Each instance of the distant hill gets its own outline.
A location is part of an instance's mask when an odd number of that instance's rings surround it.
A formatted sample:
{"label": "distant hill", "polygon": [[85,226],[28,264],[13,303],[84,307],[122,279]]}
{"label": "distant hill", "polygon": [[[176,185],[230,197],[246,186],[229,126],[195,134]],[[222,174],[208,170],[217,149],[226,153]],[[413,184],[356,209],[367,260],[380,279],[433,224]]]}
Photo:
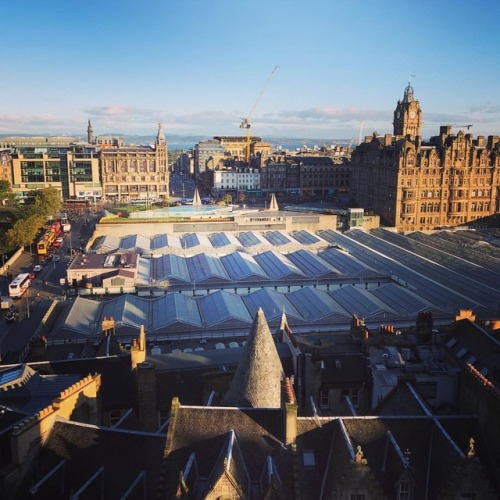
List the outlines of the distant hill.
{"label": "distant hill", "polygon": [[[350,143],[350,139],[312,139],[281,137],[275,137],[259,136],[275,148],[280,147],[284,149],[293,150],[299,149],[305,146],[311,148],[315,146],[320,147],[324,145],[330,146],[333,145],[346,146]],[[210,136],[194,136],[166,135],[168,146],[170,150],[191,149],[199,142],[214,138]],[[156,136],[146,136],[120,135],[123,139],[125,143],[142,144],[153,144]]]}
{"label": "distant hill", "polygon": [[[290,150],[296,150],[306,146],[309,148],[316,146],[321,147],[323,144],[328,146],[333,145],[345,146],[349,144],[350,139],[310,139],[282,137],[273,137],[261,136],[263,140],[269,143],[275,148],[279,147]],[[212,139],[212,136],[197,136],[166,134],[169,150],[177,150],[192,149],[195,145],[201,141]],[[113,133],[103,134],[107,136],[122,137],[125,144],[136,144],[140,145],[153,144],[157,135],[133,135]],[[50,137],[52,134],[0,134],[0,137]],[[75,136],[76,139],[85,140],[84,136]]]}

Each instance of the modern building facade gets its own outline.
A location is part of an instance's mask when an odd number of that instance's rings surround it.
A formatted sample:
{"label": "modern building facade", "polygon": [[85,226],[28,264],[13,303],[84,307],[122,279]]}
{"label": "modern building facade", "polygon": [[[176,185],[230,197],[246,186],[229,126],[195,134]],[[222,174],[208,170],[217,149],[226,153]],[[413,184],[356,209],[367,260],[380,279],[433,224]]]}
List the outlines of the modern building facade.
{"label": "modern building facade", "polygon": [[20,137],[2,139],[1,147],[10,149],[10,155],[2,154],[2,162],[9,163],[10,171],[9,179],[13,190],[21,200],[26,197],[29,191],[49,187],[53,187],[60,192],[63,199],[73,198],[92,199],[101,199],[102,191],[100,179],[98,150],[96,145],[79,141],[72,137],[24,137]]}
{"label": "modern building facade", "polygon": [[500,198],[500,136],[494,136],[473,138],[472,134],[461,131],[452,135],[452,126],[441,126],[439,135],[424,143],[421,136],[422,113],[419,102],[414,97],[413,89],[409,83],[405,90],[403,100],[398,101],[394,114],[394,135],[379,136],[376,132],[357,147],[352,156],[351,169],[351,194],[358,204],[364,208],[379,213],[385,223],[401,231],[431,230],[446,226],[455,226],[492,215],[499,210]]}
{"label": "modern building facade", "polygon": [[167,144],[161,123],[159,124],[158,131],[154,146],[117,146],[103,147],[100,154],[103,191],[103,199],[108,202],[127,202],[137,200],[164,200],[169,198],[169,177],[167,155]]}

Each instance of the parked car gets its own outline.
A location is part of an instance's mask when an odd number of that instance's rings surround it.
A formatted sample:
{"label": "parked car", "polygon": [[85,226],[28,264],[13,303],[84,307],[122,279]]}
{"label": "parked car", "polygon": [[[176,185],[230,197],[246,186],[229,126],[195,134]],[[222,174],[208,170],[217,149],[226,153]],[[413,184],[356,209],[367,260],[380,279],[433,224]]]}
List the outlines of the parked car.
{"label": "parked car", "polygon": [[11,323],[15,322],[19,320],[19,312],[17,307],[15,306],[11,306],[6,315],[6,321],[10,323]]}

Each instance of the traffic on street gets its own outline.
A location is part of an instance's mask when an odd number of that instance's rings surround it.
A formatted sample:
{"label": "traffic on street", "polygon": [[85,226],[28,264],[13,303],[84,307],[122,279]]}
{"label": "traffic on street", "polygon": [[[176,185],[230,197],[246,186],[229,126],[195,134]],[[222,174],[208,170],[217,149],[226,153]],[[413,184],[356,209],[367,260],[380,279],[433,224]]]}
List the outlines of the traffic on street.
{"label": "traffic on street", "polygon": [[[2,298],[0,312],[0,356],[3,363],[16,363],[20,361],[20,357],[42,320],[54,299],[66,299],[66,271],[73,254],[80,251],[84,248],[93,233],[99,213],[89,209],[65,214],[71,223],[71,230],[61,234],[61,240],[51,247],[51,251],[46,258],[39,255],[36,250],[36,245],[32,245],[32,252],[28,251],[21,253],[17,259],[9,264],[8,268],[4,274],[0,276],[0,292]],[[19,275],[29,274],[29,285],[19,298],[11,297],[9,293],[9,284]]]}

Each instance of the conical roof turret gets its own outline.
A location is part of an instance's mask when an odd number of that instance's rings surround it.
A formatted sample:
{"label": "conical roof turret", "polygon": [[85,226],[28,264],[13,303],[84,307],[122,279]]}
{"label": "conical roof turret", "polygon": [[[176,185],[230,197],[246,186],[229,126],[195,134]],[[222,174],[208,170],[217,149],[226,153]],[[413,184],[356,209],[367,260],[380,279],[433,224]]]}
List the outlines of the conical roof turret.
{"label": "conical roof turret", "polygon": [[193,200],[193,206],[197,206],[198,207],[202,206],[202,202],[200,197],[198,189],[196,188],[194,193]]}
{"label": "conical roof turret", "polygon": [[229,390],[224,400],[224,404],[228,406],[260,408],[281,408],[281,382],[283,378],[283,367],[262,308],[259,308],[255,316],[250,334],[246,343],[245,348],[237,368]]}
{"label": "conical roof turret", "polygon": [[156,140],[156,145],[164,145],[166,144],[166,140],[164,132],[162,123],[159,123],[158,126],[158,130]]}
{"label": "conical roof turret", "polygon": [[269,206],[269,211],[279,211],[279,207],[277,201],[275,193],[273,193],[271,197],[270,208]]}

